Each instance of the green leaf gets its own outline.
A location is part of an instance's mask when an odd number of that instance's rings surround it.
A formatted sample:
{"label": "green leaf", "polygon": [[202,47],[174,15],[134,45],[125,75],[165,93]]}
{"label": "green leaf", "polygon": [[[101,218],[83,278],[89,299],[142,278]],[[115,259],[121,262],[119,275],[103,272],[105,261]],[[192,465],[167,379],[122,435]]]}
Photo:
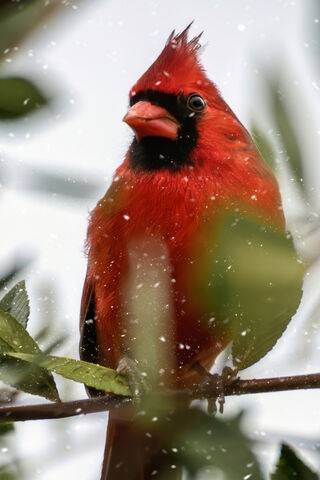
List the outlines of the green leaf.
{"label": "green leaf", "polygon": [[21,281],[14,286],[0,301],[0,311],[7,312],[11,314],[14,318],[26,328],[30,312],[28,295],[25,286],[25,281]]}
{"label": "green leaf", "polygon": [[[39,347],[23,326],[23,325],[16,320],[10,313],[0,311],[0,338],[4,343],[8,345],[11,350],[18,352],[31,353],[35,354],[38,353],[42,353]],[[5,353],[1,349],[0,353]]]}
{"label": "green leaf", "polygon": [[302,295],[302,283],[305,267],[297,258],[291,238],[253,217],[231,214],[224,217],[219,234],[215,237],[216,247],[206,256],[205,269],[200,293],[209,310],[215,312],[217,324],[229,329],[229,334],[233,340],[233,362],[241,370],[255,363],[271,350],[286,328],[291,318],[297,310]]}
{"label": "green leaf", "polygon": [[[23,361],[2,357],[0,361],[0,380],[22,391],[36,395],[42,396],[50,400],[57,401],[59,397],[52,374],[43,369],[36,366],[31,367]],[[0,353],[3,354],[10,351],[15,352],[21,352],[37,354],[41,354],[40,348],[24,328],[11,314],[0,311]]]}
{"label": "green leaf", "polygon": [[42,354],[31,354],[8,352],[9,355],[15,358],[20,359],[46,369],[49,371],[54,372],[74,381],[86,384],[87,386],[113,393],[118,395],[129,396],[131,395],[130,390],[124,377],[118,374],[114,370],[98,365],[83,361],[62,357],[51,356]]}
{"label": "green leaf", "polygon": [[[240,422],[241,416],[237,417],[230,421],[225,422],[210,416],[199,410],[195,410],[189,417],[186,411],[184,416],[180,411],[176,415],[179,419],[181,429],[177,436],[181,442],[185,444],[185,450],[181,452],[184,458],[184,465],[192,472],[195,467],[201,468],[206,465],[212,465],[219,468],[225,475],[228,480],[237,480],[247,478],[254,480],[262,480],[262,475],[258,463],[250,449],[250,442],[242,433],[240,427]],[[232,455],[232,461],[230,461],[230,455]]]}
{"label": "green leaf", "polygon": [[14,119],[25,115],[47,104],[47,100],[37,87],[33,83],[26,79],[13,77],[11,78],[0,78],[0,119]]}
{"label": "green leaf", "polygon": [[319,479],[318,475],[314,472],[298,457],[293,449],[289,445],[282,444],[281,449],[280,457],[274,473],[271,476],[271,480],[317,480]]}
{"label": "green leaf", "polygon": [[270,167],[272,171],[276,171],[276,162],[275,153],[272,145],[268,138],[255,122],[252,122],[251,130],[253,139],[260,153],[266,164]]}
{"label": "green leaf", "polygon": [[43,397],[51,401],[58,401],[59,397],[53,377],[47,371],[36,366],[30,365],[26,362],[11,358],[5,357],[0,357],[0,380],[9,385],[22,392]]}
{"label": "green leaf", "polygon": [[280,137],[287,154],[288,160],[292,173],[296,179],[296,183],[303,194],[306,194],[304,184],[303,159],[300,147],[295,130],[292,123],[291,117],[288,113],[283,96],[281,96],[277,83],[270,83],[269,87],[272,100],[273,116],[280,134]]}
{"label": "green leaf", "polygon": [[[185,408],[181,406],[173,411],[147,410],[146,415],[136,419],[134,426],[136,432],[140,430],[145,439],[144,443],[146,455],[150,454],[152,439],[157,439],[162,448],[154,460],[157,470],[164,471],[166,466],[183,466],[193,478],[198,478],[197,474],[204,468],[214,467],[224,474],[223,478],[230,480],[248,479],[255,480],[262,480],[262,475],[257,461],[250,448],[250,441],[242,434],[240,426],[241,416],[225,421],[209,415],[197,408]],[[168,477],[160,475],[160,479]],[[148,432],[147,439],[144,432]],[[217,478],[213,474],[211,478]]]}

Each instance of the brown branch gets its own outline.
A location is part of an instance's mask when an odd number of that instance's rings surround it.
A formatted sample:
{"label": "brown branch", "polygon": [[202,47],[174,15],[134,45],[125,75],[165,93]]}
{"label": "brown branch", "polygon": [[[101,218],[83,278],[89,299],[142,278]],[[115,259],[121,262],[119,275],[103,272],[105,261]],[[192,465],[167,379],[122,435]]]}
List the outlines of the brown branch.
{"label": "brown branch", "polygon": [[225,387],[225,395],[238,395],[258,393],[278,392],[291,390],[312,389],[320,388],[320,373],[314,373],[305,375],[280,377],[262,379],[242,380],[236,380],[229,385]]}
{"label": "brown branch", "polygon": [[[73,401],[57,403],[38,404],[23,406],[10,406],[0,408],[0,418],[4,421],[20,421],[63,418],[92,413],[107,411],[130,405],[132,400],[128,397],[124,397],[111,394],[105,396]],[[224,391],[225,396],[250,394],[303,389],[311,389],[320,388],[320,373],[304,375],[260,379],[242,380],[237,379],[225,386]],[[172,391],[164,393],[164,395],[171,396],[178,400],[202,398],[215,398],[219,393],[217,389],[214,385],[208,385],[198,390],[188,390]]]}
{"label": "brown branch", "polygon": [[120,407],[131,403],[131,399],[128,397],[113,395],[107,395],[105,396],[65,402],[28,405],[1,407],[0,410],[0,419],[7,421],[24,421],[29,420],[52,419],[63,418],[86,414],[106,411]]}

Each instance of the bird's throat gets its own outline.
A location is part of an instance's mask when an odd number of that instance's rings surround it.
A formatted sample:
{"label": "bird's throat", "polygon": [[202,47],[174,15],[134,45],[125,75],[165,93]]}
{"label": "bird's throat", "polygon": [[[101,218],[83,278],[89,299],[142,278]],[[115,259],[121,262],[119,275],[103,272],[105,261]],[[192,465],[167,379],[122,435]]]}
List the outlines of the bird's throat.
{"label": "bird's throat", "polygon": [[135,170],[154,171],[165,169],[168,170],[177,171],[188,165],[192,165],[192,161],[191,154],[192,148],[187,148],[176,141],[160,137],[148,137],[141,138],[139,142],[134,138],[129,150],[129,167]]}

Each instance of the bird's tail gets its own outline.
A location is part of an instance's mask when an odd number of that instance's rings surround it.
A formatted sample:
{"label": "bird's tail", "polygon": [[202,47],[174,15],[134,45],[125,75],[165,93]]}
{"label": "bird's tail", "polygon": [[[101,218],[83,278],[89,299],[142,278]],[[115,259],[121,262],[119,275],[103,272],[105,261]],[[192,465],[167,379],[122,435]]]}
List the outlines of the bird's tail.
{"label": "bird's tail", "polygon": [[165,449],[162,448],[162,441],[149,433],[147,429],[141,427],[136,422],[132,421],[132,410],[120,409],[110,412],[107,430],[107,436],[102,469],[101,480],[177,480],[182,478],[182,470],[175,465],[173,470],[171,463],[165,457]]}

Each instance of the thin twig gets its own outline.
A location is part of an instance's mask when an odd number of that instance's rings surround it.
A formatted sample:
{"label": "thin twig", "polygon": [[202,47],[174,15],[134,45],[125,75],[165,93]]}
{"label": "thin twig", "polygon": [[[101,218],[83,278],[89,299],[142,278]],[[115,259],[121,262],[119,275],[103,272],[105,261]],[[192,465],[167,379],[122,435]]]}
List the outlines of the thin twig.
{"label": "thin twig", "polygon": [[[0,408],[0,419],[7,421],[20,421],[63,418],[92,413],[107,411],[130,405],[131,401],[130,397],[124,397],[111,394],[98,397],[67,402],[55,403],[38,404],[22,406],[12,406]],[[286,391],[293,390],[320,388],[320,373],[304,375],[260,379],[242,380],[237,379],[224,387],[224,396]],[[213,385],[208,385],[199,389],[164,392],[163,395],[172,396],[177,399],[216,398],[217,394],[217,388]]]}
{"label": "thin twig", "polygon": [[315,373],[306,375],[279,377],[262,379],[242,380],[236,380],[229,385],[225,387],[225,395],[238,395],[258,393],[278,392],[282,391],[306,389],[313,389],[320,388],[320,373]]}
{"label": "thin twig", "polygon": [[118,408],[132,402],[130,398],[116,395],[105,395],[107,396],[64,402],[27,405],[6,407],[0,407],[0,419],[7,421],[21,421],[47,419],[53,419],[70,417],[85,414],[100,412]]}

